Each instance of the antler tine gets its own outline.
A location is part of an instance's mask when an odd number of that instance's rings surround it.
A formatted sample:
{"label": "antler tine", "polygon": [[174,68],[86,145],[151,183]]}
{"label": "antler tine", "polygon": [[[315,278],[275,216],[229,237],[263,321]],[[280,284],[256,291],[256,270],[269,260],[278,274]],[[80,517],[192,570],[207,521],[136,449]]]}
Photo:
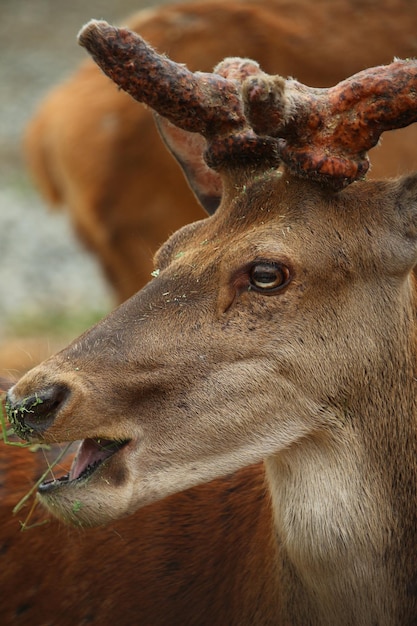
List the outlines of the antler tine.
{"label": "antler tine", "polygon": [[186,130],[207,135],[241,128],[245,123],[241,100],[234,83],[214,74],[194,74],[183,65],[178,64],[159,54],[138,35],[130,30],[115,28],[103,21],[91,20],[79,33],[79,43],[87,49],[104,72],[117,84],[137,100],[143,102]]}
{"label": "antler tine", "polygon": [[370,167],[366,152],[377,144],[382,132],[406,126],[417,121],[417,60],[397,61],[391,64],[365,70],[328,89],[316,89],[307,87],[293,80],[287,80],[285,92],[287,103],[286,119],[283,125],[281,118],[280,86],[275,86],[276,77],[260,76],[248,78],[243,87],[246,115],[256,133],[279,137],[281,158],[296,174],[321,179],[336,188],[341,188],[362,177]]}
{"label": "antler tine", "polygon": [[247,161],[260,160],[271,165],[279,164],[278,146],[277,141],[267,137],[263,138],[257,137],[246,120],[240,89],[244,77],[260,73],[259,65],[252,60],[231,59],[227,66],[227,71],[214,73],[191,72],[183,64],[178,64],[159,54],[138,35],[126,29],[113,28],[107,22],[92,20],[79,32],[79,44],[86,48],[99,66],[113,81],[137,100],[146,104],[183,130],[199,133],[210,140],[205,159],[211,167],[217,168],[230,160]]}

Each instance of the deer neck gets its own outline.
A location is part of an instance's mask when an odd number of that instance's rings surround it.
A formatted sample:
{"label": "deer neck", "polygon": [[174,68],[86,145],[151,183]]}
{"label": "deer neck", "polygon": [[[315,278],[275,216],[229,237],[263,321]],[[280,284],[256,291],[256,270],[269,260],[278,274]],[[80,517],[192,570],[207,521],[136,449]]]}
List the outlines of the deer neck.
{"label": "deer neck", "polygon": [[[417,486],[416,397],[417,385],[415,349],[409,335],[401,345],[410,347],[399,351],[397,342],[392,342],[390,349],[361,384],[356,384],[357,393],[347,406],[316,407],[327,413],[326,422],[329,426],[266,461],[267,476],[270,487],[280,568],[284,623],[293,625],[396,625],[415,624],[417,616],[417,556],[414,536],[417,531]],[[411,324],[405,332],[413,332]]]}

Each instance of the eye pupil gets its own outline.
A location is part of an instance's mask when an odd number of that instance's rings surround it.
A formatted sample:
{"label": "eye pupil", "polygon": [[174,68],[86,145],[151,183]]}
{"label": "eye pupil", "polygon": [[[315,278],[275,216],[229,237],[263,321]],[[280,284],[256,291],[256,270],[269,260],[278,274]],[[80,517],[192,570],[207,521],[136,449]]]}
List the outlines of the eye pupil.
{"label": "eye pupil", "polygon": [[277,264],[261,263],[263,264],[257,264],[252,267],[250,273],[250,280],[251,286],[259,290],[265,290],[265,291],[277,289],[287,283],[289,277],[289,273],[288,269]]}
{"label": "eye pupil", "polygon": [[266,285],[275,284],[276,280],[276,275],[270,272],[262,271],[258,270],[253,273],[253,278],[254,282],[256,282],[262,285]]}

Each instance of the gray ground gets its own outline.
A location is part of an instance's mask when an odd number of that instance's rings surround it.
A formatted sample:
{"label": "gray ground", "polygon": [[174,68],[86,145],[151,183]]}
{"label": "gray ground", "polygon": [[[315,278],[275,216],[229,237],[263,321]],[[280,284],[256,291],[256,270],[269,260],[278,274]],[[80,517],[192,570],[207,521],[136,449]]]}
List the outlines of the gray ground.
{"label": "gray ground", "polygon": [[22,132],[37,104],[48,89],[69,74],[86,54],[76,43],[76,35],[81,26],[91,18],[103,18],[109,21],[123,23],[124,17],[143,7],[163,3],[138,0],[0,0],[0,254],[0,343],[9,340],[11,321],[53,311],[59,313],[73,310],[75,315],[84,310],[108,310],[113,302],[94,259],[82,250],[68,226],[65,213],[49,211],[31,184],[23,163],[20,149]]}

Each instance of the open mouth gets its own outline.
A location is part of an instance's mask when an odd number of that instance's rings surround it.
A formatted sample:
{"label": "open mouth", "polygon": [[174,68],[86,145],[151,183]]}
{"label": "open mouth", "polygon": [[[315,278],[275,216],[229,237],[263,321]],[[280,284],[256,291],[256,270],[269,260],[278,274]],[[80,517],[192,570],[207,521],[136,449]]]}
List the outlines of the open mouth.
{"label": "open mouth", "polygon": [[98,437],[83,440],[80,445],[69,472],[65,475],[60,477],[46,480],[37,487],[40,494],[45,494],[66,484],[82,482],[90,477],[101,466],[129,443],[129,440],[117,441]]}

